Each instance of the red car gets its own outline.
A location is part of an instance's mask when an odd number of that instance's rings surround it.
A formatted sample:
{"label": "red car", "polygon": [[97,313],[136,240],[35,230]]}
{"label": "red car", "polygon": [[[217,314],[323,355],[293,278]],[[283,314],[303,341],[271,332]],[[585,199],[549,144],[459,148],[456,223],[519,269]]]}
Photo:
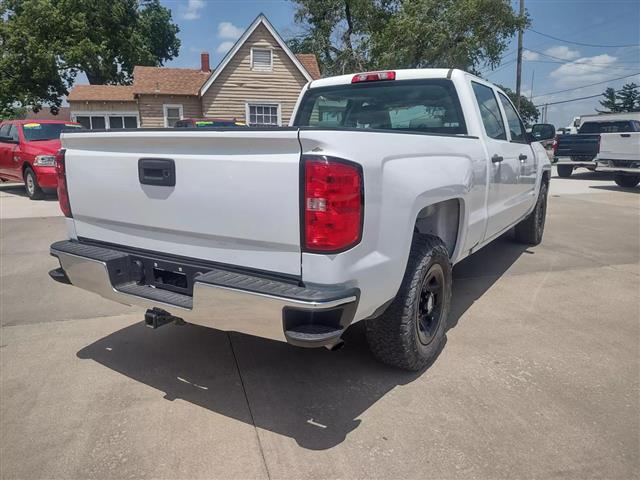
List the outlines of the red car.
{"label": "red car", "polygon": [[57,177],[55,169],[55,155],[61,147],[59,138],[62,131],[66,129],[78,129],[83,127],[78,123],[53,120],[11,120],[0,123],[0,180],[5,181],[17,181],[24,182],[28,196],[32,199],[41,199],[45,191],[54,191],[57,187]]}

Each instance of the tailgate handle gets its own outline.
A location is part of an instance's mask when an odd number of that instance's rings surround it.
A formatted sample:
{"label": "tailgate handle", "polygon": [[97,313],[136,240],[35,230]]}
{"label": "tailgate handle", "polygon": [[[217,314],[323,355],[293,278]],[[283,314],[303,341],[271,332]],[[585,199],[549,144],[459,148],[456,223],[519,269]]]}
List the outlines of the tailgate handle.
{"label": "tailgate handle", "polygon": [[169,186],[175,186],[176,181],[174,160],[170,159],[152,158],[141,158],[138,162],[139,182],[144,185]]}
{"label": "tailgate handle", "polygon": [[627,138],[630,137],[630,134],[621,134],[621,137]]}

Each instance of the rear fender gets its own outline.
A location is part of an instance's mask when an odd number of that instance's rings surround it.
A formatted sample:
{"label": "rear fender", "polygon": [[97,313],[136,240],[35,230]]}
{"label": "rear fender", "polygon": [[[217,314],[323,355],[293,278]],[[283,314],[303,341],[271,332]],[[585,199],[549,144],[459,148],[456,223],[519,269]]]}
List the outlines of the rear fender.
{"label": "rear fender", "polygon": [[362,296],[354,319],[358,320],[370,316],[383,304],[396,295],[406,269],[410,247],[419,212],[428,206],[455,199],[459,204],[460,217],[452,260],[456,258],[467,241],[469,219],[474,217],[465,205],[474,205],[477,232],[484,231],[485,213],[486,160],[480,142],[469,138],[360,131],[312,130],[301,130],[300,135],[303,153],[319,153],[358,162],[363,166],[365,192],[363,235],[360,243],[348,251],[333,255],[302,253],[302,281],[323,284],[344,284],[359,288]]}

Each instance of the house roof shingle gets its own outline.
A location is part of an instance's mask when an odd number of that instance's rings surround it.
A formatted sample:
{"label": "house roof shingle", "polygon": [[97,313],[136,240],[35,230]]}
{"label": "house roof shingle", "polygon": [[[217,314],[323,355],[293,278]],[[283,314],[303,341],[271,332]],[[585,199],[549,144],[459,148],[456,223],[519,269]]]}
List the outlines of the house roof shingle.
{"label": "house roof shingle", "polygon": [[159,67],[135,66],[133,74],[134,79],[133,90],[133,94],[163,94],[186,95],[198,95],[201,86],[210,76],[211,72],[204,72],[198,69],[175,68]]}
{"label": "house roof shingle", "polygon": [[39,112],[35,113],[28,107],[26,114],[25,119],[30,120],[54,120],[69,121],[71,120],[70,111],[70,107],[60,107],[57,115],[53,115],[50,111],[50,108],[44,106]]}
{"label": "house roof shingle", "polygon": [[76,85],[71,91],[66,99],[69,101],[133,101],[134,97],[133,86],[99,85]]}
{"label": "house roof shingle", "polygon": [[315,54],[296,54],[296,57],[314,80],[321,78],[321,73],[319,67],[316,56]]}

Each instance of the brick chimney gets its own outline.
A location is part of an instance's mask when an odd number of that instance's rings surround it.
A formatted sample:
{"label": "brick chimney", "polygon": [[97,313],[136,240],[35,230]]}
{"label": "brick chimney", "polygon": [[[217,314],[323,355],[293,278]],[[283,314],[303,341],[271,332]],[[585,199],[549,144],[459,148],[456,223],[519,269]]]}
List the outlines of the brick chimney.
{"label": "brick chimney", "polygon": [[201,55],[201,71],[204,72],[210,72],[209,53],[207,52],[202,52]]}

